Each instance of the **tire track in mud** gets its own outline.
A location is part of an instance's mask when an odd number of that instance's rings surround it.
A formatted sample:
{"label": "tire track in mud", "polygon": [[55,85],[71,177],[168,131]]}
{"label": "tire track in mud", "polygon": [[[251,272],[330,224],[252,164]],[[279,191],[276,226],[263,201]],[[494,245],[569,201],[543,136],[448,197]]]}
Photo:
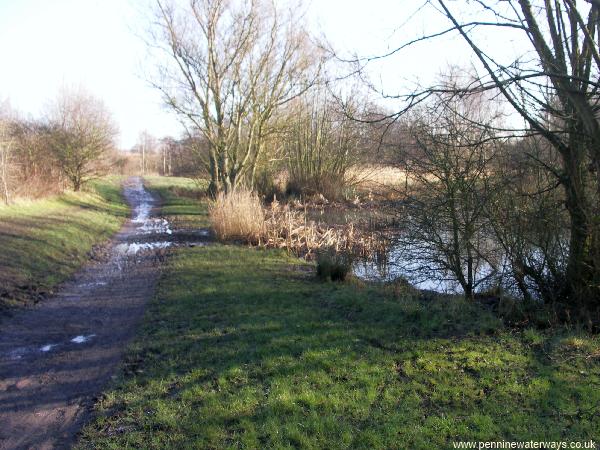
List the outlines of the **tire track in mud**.
{"label": "tire track in mud", "polygon": [[94,400],[114,373],[125,349],[142,317],[147,302],[154,293],[161,265],[170,247],[185,245],[205,245],[210,238],[207,230],[183,233],[173,232],[165,219],[158,217],[158,201],[144,187],[141,178],[132,177],[124,185],[123,192],[132,210],[132,218],[113,239],[108,255],[104,261],[90,264],[62,286],[58,294],[29,309],[23,310],[3,322],[0,332],[0,449],[28,449],[65,448],[72,444],[77,433],[89,417]]}

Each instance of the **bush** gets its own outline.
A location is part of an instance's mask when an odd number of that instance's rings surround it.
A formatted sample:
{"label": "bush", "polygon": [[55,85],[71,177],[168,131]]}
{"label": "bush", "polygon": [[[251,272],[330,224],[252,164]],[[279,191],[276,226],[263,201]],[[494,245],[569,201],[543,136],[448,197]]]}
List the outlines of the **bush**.
{"label": "bush", "polygon": [[339,201],[345,199],[348,188],[348,182],[343,174],[333,173],[323,173],[304,178],[300,175],[292,173],[287,185],[286,194],[289,196],[301,197],[306,196],[312,196],[320,194],[330,201]]}
{"label": "bush", "polygon": [[261,236],[263,229],[265,220],[261,203],[257,194],[246,190],[238,190],[228,194],[220,193],[210,207],[209,212],[211,225],[218,239],[224,241],[240,239],[252,243],[258,242]]}
{"label": "bush", "polygon": [[278,173],[274,171],[264,169],[256,175],[254,186],[258,194],[268,202],[272,201],[278,198],[283,198],[286,192],[286,186],[287,182],[285,174]]}
{"label": "bush", "polygon": [[321,280],[344,281],[352,269],[353,259],[349,253],[330,250],[319,254],[317,260],[317,275]]}

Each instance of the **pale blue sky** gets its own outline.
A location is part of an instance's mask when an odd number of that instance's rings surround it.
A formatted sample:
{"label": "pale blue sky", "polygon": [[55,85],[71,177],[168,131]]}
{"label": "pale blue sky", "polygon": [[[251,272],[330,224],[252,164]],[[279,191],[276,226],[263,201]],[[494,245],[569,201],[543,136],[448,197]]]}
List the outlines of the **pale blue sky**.
{"label": "pale blue sky", "polygon": [[157,135],[178,133],[178,125],[172,116],[163,110],[158,93],[143,79],[141,65],[146,48],[133,31],[139,29],[139,15],[133,2],[120,0],[0,0],[0,54],[2,65],[0,72],[0,98],[8,97],[13,107],[25,114],[40,115],[62,85],[80,85],[104,100],[113,113],[121,131],[121,145],[126,148],[134,144],[140,130],[147,129]]}
{"label": "pale blue sky", "polygon": [[[147,129],[156,136],[169,134],[177,136],[181,130],[174,116],[162,107],[159,94],[144,81],[145,46],[137,35],[145,26],[147,0],[0,0],[0,99],[8,98],[14,108],[26,115],[40,115],[62,85],[80,85],[103,99],[113,113],[121,131],[120,143],[123,148],[131,148],[141,130]],[[392,47],[397,43],[431,28],[445,26],[445,19],[433,12],[411,17],[411,13],[421,2],[414,0],[312,0],[308,5],[308,17],[312,27],[326,33],[332,43],[343,51],[355,50],[362,54],[376,54]],[[407,87],[406,80],[420,79],[424,84],[432,79],[439,70],[449,63],[467,64],[471,56],[460,39],[452,38],[415,48],[373,67],[373,74],[390,92],[401,91]],[[513,45],[509,39],[489,42],[491,46],[507,52]]]}

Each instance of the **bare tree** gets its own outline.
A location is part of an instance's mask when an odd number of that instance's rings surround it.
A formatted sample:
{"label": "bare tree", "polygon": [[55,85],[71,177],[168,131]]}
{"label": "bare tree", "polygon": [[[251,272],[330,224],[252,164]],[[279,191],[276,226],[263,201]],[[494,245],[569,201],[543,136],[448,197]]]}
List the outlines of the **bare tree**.
{"label": "bare tree", "polygon": [[13,159],[12,155],[13,139],[9,131],[9,124],[0,116],[0,188],[2,191],[2,197],[5,204],[9,204],[11,200],[11,195],[10,182],[12,175],[13,168],[12,167]]}
{"label": "bare tree", "polygon": [[37,197],[59,192],[64,189],[64,175],[48,143],[48,122],[37,119],[31,119],[25,120],[13,117],[10,121],[10,135],[13,142],[12,150],[13,162],[13,187],[12,196]]}
{"label": "bare tree", "polygon": [[53,105],[50,111],[47,127],[47,144],[58,161],[62,171],[70,182],[74,190],[78,191],[86,181],[98,174],[97,162],[114,146],[114,139],[117,133],[112,117],[102,101],[82,90],[78,90],[64,90]]}
{"label": "bare tree", "polygon": [[169,61],[159,66],[159,78],[153,83],[162,92],[166,104],[179,114],[193,135],[200,133],[209,143],[209,152],[204,162],[210,174],[212,192],[233,190],[242,183],[253,184],[257,163],[264,149],[264,140],[272,131],[270,124],[272,116],[281,106],[302,94],[313,85],[320,71],[320,62],[294,9],[285,14],[275,6],[273,1],[189,0],[184,5],[157,0],[157,19],[153,34],[154,45],[165,50]]}
{"label": "bare tree", "polygon": [[158,147],[158,140],[146,130],[139,133],[139,135],[134,149],[140,156],[140,173],[142,176],[148,173],[150,167],[155,165],[153,160],[156,155]]}
{"label": "bare tree", "polygon": [[176,142],[172,137],[164,137],[160,139],[159,145],[160,153],[162,161],[162,168],[161,173],[163,176],[172,175],[173,159],[173,153],[175,152]]}
{"label": "bare tree", "polygon": [[486,206],[488,219],[493,231],[495,241],[501,246],[509,275],[505,279],[505,286],[511,291],[518,290],[525,300],[541,299],[548,303],[559,302],[565,282],[565,266],[568,259],[568,241],[565,237],[569,222],[565,207],[564,192],[557,188],[557,178],[543,166],[560,167],[560,157],[544,139],[538,136],[531,136],[526,138],[513,141],[504,145],[493,168],[501,188],[491,201]]}
{"label": "bare tree", "polygon": [[[342,197],[344,188],[351,183],[349,169],[359,161],[363,144],[363,136],[366,125],[353,120],[340,108],[337,100],[322,89],[318,89],[298,101],[287,113],[288,119],[282,142],[289,174],[288,189],[304,193],[320,193],[332,201]],[[346,107],[358,111],[358,106],[354,104]]]}
{"label": "bare tree", "polygon": [[447,278],[459,284],[467,298],[472,298],[477,287],[492,280],[497,273],[498,261],[495,246],[490,237],[485,209],[495,195],[492,166],[497,153],[497,143],[492,126],[498,118],[498,112],[490,107],[489,99],[484,96],[459,97],[440,93],[413,112],[413,120],[409,132],[413,140],[413,148],[408,151],[403,148],[409,186],[398,218],[404,231],[399,238],[399,246],[413,266],[411,270],[427,277]]}
{"label": "bare tree", "polygon": [[[566,206],[569,216],[568,236],[569,246],[564,282],[559,298],[579,309],[595,309],[600,307],[600,228],[598,224],[600,185],[600,116],[599,105],[600,47],[597,40],[600,35],[600,3],[595,0],[580,2],[573,0],[482,0],[455,2],[443,0],[428,0],[422,8],[433,8],[446,17],[450,23],[447,28],[435,30],[402,43],[386,55],[360,60],[359,73],[372,60],[398,53],[404,48],[434,39],[446,38],[452,33],[458,34],[470,48],[481,69],[479,78],[469,85],[453,90],[458,94],[476,93],[485,90],[496,90],[524,120],[526,128],[512,131],[523,135],[538,135],[544,138],[560,156],[560,165],[556,167],[544,166],[554,176],[564,192]],[[515,33],[528,48],[522,55],[516,55],[512,61],[507,61],[485,48],[492,32],[498,32],[498,39],[506,39],[508,33]],[[398,115],[445,88],[441,86],[431,86],[397,97],[406,100]]]}
{"label": "bare tree", "polygon": [[[468,25],[459,21],[443,0],[438,0],[441,9],[471,48],[487,72],[489,83],[499,90],[506,99],[525,120],[533,132],[540,134],[552,145],[562,158],[561,168],[554,173],[563,187],[570,218],[570,242],[564,295],[577,305],[599,306],[600,290],[600,230],[597,223],[598,210],[598,194],[600,190],[600,129],[598,101],[598,78],[600,74],[600,58],[598,45],[600,6],[597,2],[588,2],[584,7],[573,0],[534,2],[521,0],[504,5],[499,2],[479,2],[482,14],[494,13],[492,24],[496,27],[511,27],[522,31],[534,48],[535,63],[517,62],[507,68],[499,64],[476,43],[467,29],[481,24]],[[596,188],[591,191],[588,184],[595,177]]]}

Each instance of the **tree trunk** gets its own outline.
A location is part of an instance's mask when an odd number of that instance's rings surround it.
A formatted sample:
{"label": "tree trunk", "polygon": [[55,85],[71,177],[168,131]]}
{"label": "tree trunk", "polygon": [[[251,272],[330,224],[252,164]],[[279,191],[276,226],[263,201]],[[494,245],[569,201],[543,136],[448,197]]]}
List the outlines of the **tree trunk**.
{"label": "tree trunk", "polygon": [[588,294],[593,281],[593,272],[590,259],[592,248],[592,229],[591,231],[589,201],[586,194],[586,180],[584,155],[573,141],[570,154],[563,155],[564,168],[567,175],[564,184],[566,199],[566,206],[570,220],[570,230],[569,255],[567,264],[566,275],[565,297],[570,298],[569,302],[577,306],[583,306],[593,300]]}
{"label": "tree trunk", "polygon": [[214,198],[221,190],[220,176],[219,169],[219,165],[216,156],[216,154],[212,149],[209,154],[209,163],[210,181],[208,191],[209,195]]}
{"label": "tree trunk", "polygon": [[0,174],[2,182],[3,194],[3,199],[5,204],[8,205],[10,202],[10,198],[8,184],[8,157],[5,149],[0,156],[1,174]]}
{"label": "tree trunk", "polygon": [[471,301],[474,297],[474,270],[473,257],[469,248],[467,259],[467,286],[465,290],[465,297]]}

